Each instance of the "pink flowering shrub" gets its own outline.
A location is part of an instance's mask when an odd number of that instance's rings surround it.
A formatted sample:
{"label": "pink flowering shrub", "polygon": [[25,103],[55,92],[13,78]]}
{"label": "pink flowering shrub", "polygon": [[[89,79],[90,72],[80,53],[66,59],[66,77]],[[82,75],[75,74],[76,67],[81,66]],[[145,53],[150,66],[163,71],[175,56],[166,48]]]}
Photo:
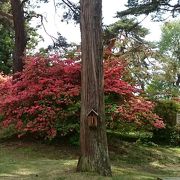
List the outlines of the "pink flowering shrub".
{"label": "pink flowering shrub", "polygon": [[65,119],[73,113],[75,114],[76,109],[74,109],[74,112],[68,112],[68,108],[73,105],[77,102],[76,97],[79,97],[80,89],[80,64],[75,64],[73,60],[62,61],[55,57],[49,59],[45,59],[41,57],[30,57],[26,59],[26,65],[23,72],[19,74],[19,78],[14,80],[10,79],[5,82],[1,88],[0,109],[0,114],[3,114],[4,118],[2,125],[7,128],[9,125],[14,124],[19,133],[34,132],[39,132],[48,136],[49,137],[54,137],[57,132],[57,121],[62,121],[62,125]]}
{"label": "pink flowering shrub", "polygon": [[[15,79],[10,78],[0,79],[0,113],[3,117],[1,122],[3,127],[7,127],[13,124],[20,135],[30,132],[33,133],[37,133],[49,138],[55,137],[57,133],[63,136],[79,130],[80,100],[80,71],[81,65],[72,60],[61,60],[55,56],[50,58],[38,57],[28,57],[26,60],[26,64],[23,72],[17,74]],[[134,95],[138,90],[126,82],[121,79],[125,71],[124,68],[125,64],[119,59],[114,59],[111,61],[104,62],[105,93],[106,99],[111,100],[105,105],[109,109],[114,104],[116,106],[110,115],[113,120],[125,119],[126,121],[130,121],[140,125],[149,124],[160,129],[164,127],[163,121],[156,115],[152,113],[153,107],[152,103]],[[118,102],[117,99],[112,102],[110,97],[114,95],[118,97]],[[109,112],[106,110],[107,116],[109,116]]]}

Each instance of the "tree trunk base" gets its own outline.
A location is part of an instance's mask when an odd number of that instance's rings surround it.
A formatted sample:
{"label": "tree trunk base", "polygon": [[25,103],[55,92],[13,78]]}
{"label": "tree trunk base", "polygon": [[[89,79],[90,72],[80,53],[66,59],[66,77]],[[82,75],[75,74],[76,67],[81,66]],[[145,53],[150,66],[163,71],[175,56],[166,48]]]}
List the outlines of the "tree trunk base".
{"label": "tree trunk base", "polygon": [[110,167],[106,167],[104,166],[108,163],[101,164],[103,163],[93,161],[93,160],[87,157],[83,156],[82,155],[79,159],[77,167],[77,172],[94,172],[99,174],[103,176],[112,176],[111,169]]}

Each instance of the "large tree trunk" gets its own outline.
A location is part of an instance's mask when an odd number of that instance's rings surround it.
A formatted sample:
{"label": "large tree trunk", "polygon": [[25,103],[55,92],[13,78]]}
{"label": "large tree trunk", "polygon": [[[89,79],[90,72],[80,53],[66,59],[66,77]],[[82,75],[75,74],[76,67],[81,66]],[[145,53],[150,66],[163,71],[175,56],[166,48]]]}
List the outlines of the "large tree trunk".
{"label": "large tree trunk", "polygon": [[81,154],[77,167],[77,171],[82,171],[97,172],[102,175],[107,176],[111,176],[111,171],[108,152],[106,130],[105,124],[104,109],[104,103],[103,64],[103,56],[102,33],[102,0],[81,0],[81,37],[82,45],[81,43],[82,55],[82,69],[81,78],[82,76],[81,84],[82,88],[81,95],[81,113],[80,132]]}
{"label": "large tree trunk", "polygon": [[23,57],[25,52],[26,44],[26,37],[25,26],[25,22],[24,15],[23,6],[21,2],[21,0],[11,0],[11,5],[13,18],[15,34],[15,47],[13,55],[13,72],[19,72],[23,70]]}

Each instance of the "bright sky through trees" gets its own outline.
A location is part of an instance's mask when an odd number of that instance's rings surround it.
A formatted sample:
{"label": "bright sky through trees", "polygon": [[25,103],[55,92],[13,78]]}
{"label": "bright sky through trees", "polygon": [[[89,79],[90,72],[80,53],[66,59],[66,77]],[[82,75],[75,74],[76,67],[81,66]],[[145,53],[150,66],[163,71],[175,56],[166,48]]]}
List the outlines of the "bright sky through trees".
{"label": "bright sky through trees", "polygon": [[[49,34],[55,37],[56,37],[57,33],[58,32],[65,36],[69,42],[73,42],[80,43],[80,34],[79,25],[76,25],[72,23],[67,24],[66,22],[61,22],[63,9],[58,9],[56,13],[53,2],[53,1],[48,2],[50,3],[44,4],[43,4],[41,8],[37,10],[37,11],[45,16],[47,21],[48,22],[44,21],[44,24],[48,33]],[[115,17],[117,11],[120,11],[125,9],[124,3],[125,5],[127,2],[127,0],[113,0],[109,1],[107,0],[103,0],[103,23],[107,25],[112,23],[116,21],[118,19],[112,18]],[[160,37],[160,23],[150,21],[150,17],[147,17],[141,24],[149,29],[150,29],[151,34],[147,36],[147,40],[158,40]],[[42,28],[38,32],[43,36],[45,40],[44,42],[40,42],[39,47],[47,47],[47,45],[52,44],[52,41],[50,37],[46,34]],[[78,0],[74,0],[74,2],[78,2]],[[143,19],[143,17],[139,19]],[[36,24],[34,21],[33,24],[35,23]]]}

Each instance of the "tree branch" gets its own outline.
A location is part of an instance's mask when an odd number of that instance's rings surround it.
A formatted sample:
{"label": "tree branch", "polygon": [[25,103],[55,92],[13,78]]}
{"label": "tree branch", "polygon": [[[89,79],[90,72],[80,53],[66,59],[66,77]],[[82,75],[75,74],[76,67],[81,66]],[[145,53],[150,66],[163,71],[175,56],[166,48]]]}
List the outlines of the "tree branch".
{"label": "tree branch", "polygon": [[[78,15],[78,14],[75,9],[73,4],[68,0],[64,1],[66,0],[62,0],[63,3],[67,5],[74,14]],[[67,2],[66,3],[66,1],[67,1]]]}
{"label": "tree branch", "polygon": [[22,0],[21,5],[22,6],[24,6],[25,3],[29,1],[30,0]]}
{"label": "tree branch", "polygon": [[41,22],[41,26],[42,26],[46,34],[50,37],[54,44],[56,39],[57,41],[58,39],[48,33],[45,27],[44,22],[43,23],[44,18],[42,14],[35,14],[33,15],[32,16],[32,17],[39,18],[40,17]]}

